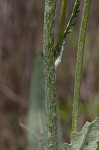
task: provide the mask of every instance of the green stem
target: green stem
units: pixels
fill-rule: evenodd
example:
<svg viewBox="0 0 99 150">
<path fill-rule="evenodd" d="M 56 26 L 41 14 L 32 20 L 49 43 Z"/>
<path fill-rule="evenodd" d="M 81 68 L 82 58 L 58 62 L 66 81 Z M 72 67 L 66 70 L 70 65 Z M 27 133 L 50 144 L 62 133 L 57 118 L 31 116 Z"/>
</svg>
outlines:
<svg viewBox="0 0 99 150">
<path fill-rule="evenodd" d="M 56 150 L 58 149 L 57 134 L 57 122 L 56 101 L 56 78 L 55 65 L 54 48 L 54 38 L 55 20 L 55 16 L 56 4 L 56 0 L 45 0 L 45 6 L 44 23 L 44 44 L 43 48 L 44 62 L 45 82 L 45 92 L 46 110 L 46 118 L 47 136 L 48 150 Z"/>
<path fill-rule="evenodd" d="M 62 0 L 62 5 L 61 14 L 60 25 L 58 39 L 58 43 L 61 43 L 63 39 L 64 33 L 65 24 L 66 12 L 66 0 Z"/>
<path fill-rule="evenodd" d="M 88 18 L 90 6 L 90 1 L 92 0 L 85 0 L 85 3 L 83 13 L 81 25 L 79 39 L 78 46 L 77 59 L 76 64 L 75 77 L 75 81 L 74 96 L 73 107 L 73 111 L 72 126 L 72 131 L 75 132 L 77 131 L 78 125 L 78 117 L 79 107 L 80 91 L 81 80 L 82 72 L 83 61 L 84 49 L 85 41 L 86 33 Z"/>
</svg>

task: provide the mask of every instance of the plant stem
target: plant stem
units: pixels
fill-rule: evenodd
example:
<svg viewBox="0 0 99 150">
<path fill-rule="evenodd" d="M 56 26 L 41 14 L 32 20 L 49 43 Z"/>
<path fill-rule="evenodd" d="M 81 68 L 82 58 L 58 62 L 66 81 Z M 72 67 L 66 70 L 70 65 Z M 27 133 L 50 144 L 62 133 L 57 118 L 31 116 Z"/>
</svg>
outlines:
<svg viewBox="0 0 99 150">
<path fill-rule="evenodd" d="M 56 101 L 56 75 L 55 68 L 54 45 L 54 37 L 55 19 L 56 1 L 57 0 L 45 0 L 45 6 L 44 23 L 44 44 L 43 48 L 44 62 L 45 82 L 45 92 L 46 110 L 46 118 L 47 136 L 48 150 L 56 150 L 58 149 L 57 134 L 57 122 Z"/>
<path fill-rule="evenodd" d="M 62 42 L 64 34 L 65 23 L 66 13 L 66 0 L 62 0 L 62 5 L 61 12 L 60 25 L 58 39 L 58 43 L 60 44 Z"/>
<path fill-rule="evenodd" d="M 76 63 L 75 78 L 74 96 L 73 106 L 73 110 L 72 125 L 72 131 L 75 132 L 77 131 L 78 125 L 78 119 L 79 107 L 80 91 L 81 80 L 82 74 L 83 58 L 84 53 L 84 49 L 85 41 L 86 33 L 88 18 L 90 6 L 90 1 L 92 0 L 85 0 L 85 3 L 83 13 L 81 25 L 80 30 L 80 32 L 78 46 L 77 59 Z"/>
</svg>

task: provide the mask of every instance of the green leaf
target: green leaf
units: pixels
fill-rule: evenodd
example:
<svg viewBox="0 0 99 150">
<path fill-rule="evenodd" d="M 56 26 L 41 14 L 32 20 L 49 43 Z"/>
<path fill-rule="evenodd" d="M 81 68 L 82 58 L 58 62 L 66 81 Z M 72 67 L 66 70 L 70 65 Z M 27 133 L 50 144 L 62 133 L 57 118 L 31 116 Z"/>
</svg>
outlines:
<svg viewBox="0 0 99 150">
<path fill-rule="evenodd" d="M 60 24 L 60 28 L 59 33 L 58 40 L 57 44 L 55 48 L 55 58 L 58 59 L 56 58 L 60 57 L 60 61 L 58 62 L 61 62 L 62 55 L 64 47 L 65 41 L 66 36 L 73 31 L 74 27 L 74 26 L 76 23 L 75 18 L 77 17 L 80 10 L 79 9 L 80 4 L 80 0 L 75 0 L 75 1 L 71 15 L 66 27 L 64 31 L 65 21 L 65 17 L 66 13 L 65 15 L 66 11 L 66 0 L 61 1 L 63 2 L 62 5 L 63 9 L 62 7 L 61 21 Z"/>
<path fill-rule="evenodd" d="M 71 30 L 72 32 L 71 28 L 74 27 L 74 26 L 76 22 L 75 21 L 76 16 L 77 17 L 79 12 L 80 12 L 79 8 L 80 4 L 80 0 L 76 0 L 74 4 L 74 5 L 71 16 L 70 17 L 69 21 L 64 32 L 64 37 L 65 39 L 66 35 L 70 33 L 69 31 Z"/>
<path fill-rule="evenodd" d="M 40 149 L 44 150 L 46 145 L 45 124 L 45 108 L 44 110 L 45 105 L 44 90 L 44 82 L 43 59 L 42 53 L 38 53 L 35 59 L 34 66 L 32 73 L 31 80 L 30 88 L 29 103 L 28 113 L 27 118 L 28 138 L 29 148 L 32 150 L 32 149 L 36 150 L 40 145 Z"/>
<path fill-rule="evenodd" d="M 63 39 L 64 33 L 65 25 L 66 11 L 66 0 L 62 0 L 62 4 L 61 8 L 62 6 L 61 10 L 61 14 L 60 25 L 58 39 L 58 43 L 61 43 Z"/>
<path fill-rule="evenodd" d="M 80 133 L 72 133 L 71 140 L 71 144 L 64 144 L 64 150 L 96 150 L 98 146 L 97 143 L 99 140 L 99 118 L 96 118 L 93 122 L 89 123 L 91 122 L 86 122 Z"/>
</svg>

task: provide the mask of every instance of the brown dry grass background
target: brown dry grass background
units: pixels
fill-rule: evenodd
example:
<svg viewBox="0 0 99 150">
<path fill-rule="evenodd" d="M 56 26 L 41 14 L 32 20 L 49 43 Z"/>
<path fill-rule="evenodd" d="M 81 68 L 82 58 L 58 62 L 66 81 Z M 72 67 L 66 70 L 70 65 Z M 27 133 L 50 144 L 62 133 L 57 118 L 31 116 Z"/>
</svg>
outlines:
<svg viewBox="0 0 99 150">
<path fill-rule="evenodd" d="M 33 64 L 35 57 L 38 53 L 42 51 L 43 39 L 43 22 L 44 4 L 44 0 L 0 0 L 0 150 L 27 150 L 27 133 L 26 129 L 22 128 L 20 124 L 25 122 L 25 121 L 29 107 L 29 94 L 31 77 L 33 68 Z M 81 88 L 81 96 L 79 124 L 79 130 L 86 120 L 92 121 L 95 117 L 95 116 L 99 116 L 99 9 L 98 0 L 94 0 L 96 1 L 92 1 L 91 5 L 86 42 L 83 69 L 83 76 Z M 68 141 L 70 131 L 71 121 L 72 105 L 74 82 L 74 73 L 76 57 L 78 36 L 82 10 L 84 0 L 82 0 L 80 5 L 81 10 L 74 31 L 67 37 L 66 42 L 63 58 L 61 64 L 58 69 L 57 78 L 57 90 L 60 107 L 63 137 L 64 141 Z M 59 20 L 59 14 L 60 2 L 59 0 L 57 6 L 56 21 L 56 25 L 55 36 L 57 40 Z M 73 3 L 72 0 L 67 0 L 67 22 L 70 15 Z"/>
</svg>

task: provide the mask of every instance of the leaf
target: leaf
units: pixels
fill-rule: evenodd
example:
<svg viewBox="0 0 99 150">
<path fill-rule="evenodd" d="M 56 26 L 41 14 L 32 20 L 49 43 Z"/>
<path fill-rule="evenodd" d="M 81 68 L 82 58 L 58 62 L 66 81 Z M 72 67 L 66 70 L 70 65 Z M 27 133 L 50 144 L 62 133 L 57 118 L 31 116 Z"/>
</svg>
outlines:
<svg viewBox="0 0 99 150">
<path fill-rule="evenodd" d="M 70 33 L 70 29 L 71 31 L 72 32 L 71 28 L 73 28 L 75 24 L 75 19 L 78 15 L 79 11 L 80 12 L 79 8 L 80 4 L 80 0 L 76 0 L 74 4 L 73 10 L 69 21 L 64 32 L 64 37 L 65 39 L 66 35 Z"/>
<path fill-rule="evenodd" d="M 72 133 L 71 140 L 71 144 L 64 144 L 64 150 L 96 150 L 98 146 L 97 143 L 99 140 L 99 118 L 96 118 L 93 122 L 89 123 L 91 122 L 86 122 L 80 133 Z"/>
<path fill-rule="evenodd" d="M 44 106 L 45 108 L 45 103 L 44 92 L 45 94 L 44 87 L 44 79 L 43 62 L 43 58 L 42 53 L 38 53 L 40 54 L 37 54 L 36 59 L 35 57 L 34 67 L 32 72 L 30 88 L 29 103 L 28 113 L 27 118 L 27 126 L 29 130 L 28 134 L 28 138 L 29 148 L 34 150 L 38 149 L 39 145 L 41 145 L 40 148 L 40 149 L 44 150 L 46 148 L 44 148 L 46 144 L 45 126 L 44 122 L 45 118 L 45 111 Z"/>
<path fill-rule="evenodd" d="M 65 18 L 64 17 L 65 15 L 64 14 L 66 10 L 66 8 L 63 10 L 61 18 L 61 23 L 60 30 L 59 39 L 57 44 L 55 48 L 55 54 L 56 62 L 59 56 L 60 60 L 57 66 L 58 66 L 61 61 L 63 51 L 64 47 L 65 41 L 66 36 L 73 31 L 74 27 L 75 23 L 76 25 L 75 18 L 77 17 L 80 10 L 79 9 L 80 4 L 80 0 L 75 0 L 75 1 L 71 15 L 66 27 L 63 33 Z"/>
</svg>

